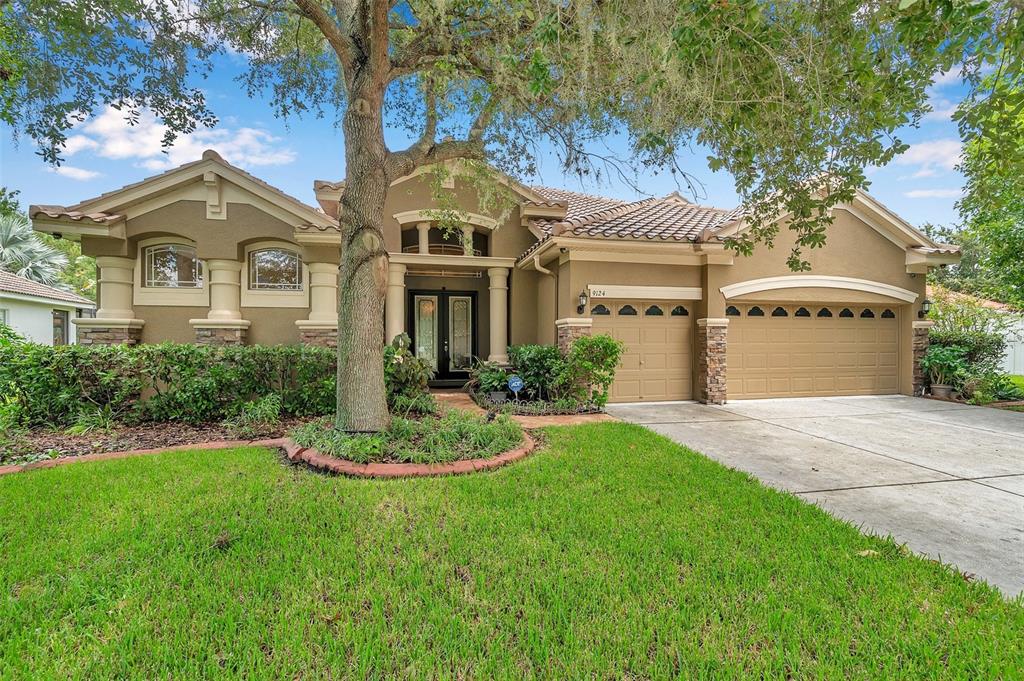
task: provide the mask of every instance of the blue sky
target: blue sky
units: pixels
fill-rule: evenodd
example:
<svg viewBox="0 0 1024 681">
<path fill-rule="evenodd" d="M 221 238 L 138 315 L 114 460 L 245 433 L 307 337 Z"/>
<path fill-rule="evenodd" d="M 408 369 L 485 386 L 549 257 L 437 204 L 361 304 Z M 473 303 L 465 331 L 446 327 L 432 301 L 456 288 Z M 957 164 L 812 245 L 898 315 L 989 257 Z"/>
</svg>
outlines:
<svg viewBox="0 0 1024 681">
<path fill-rule="evenodd" d="M 312 180 L 344 177 L 343 137 L 330 118 L 278 120 L 264 101 L 249 99 L 233 79 L 242 69 L 237 57 L 224 56 L 213 75 L 202 84 L 220 124 L 211 130 L 204 129 L 178 141 L 168 154 L 159 147 L 163 131 L 153 118 L 144 118 L 140 126 L 129 127 L 119 112 L 108 110 L 78 126 L 71 134 L 65 164 L 59 169 L 51 168 L 36 155 L 31 139 L 13 139 L 10 130 L 4 129 L 0 146 L 0 185 L 19 190 L 23 207 L 33 203 L 69 205 L 198 158 L 205 148 L 215 148 L 228 160 L 302 200 L 314 205 Z M 950 225 L 956 222 L 955 202 L 960 195 L 964 178 L 954 170 L 961 149 L 956 128 L 950 116 L 964 89 L 955 73 L 939 76 L 929 95 L 934 111 L 926 116 L 919 128 L 905 128 L 899 136 L 912 147 L 887 167 L 868 170 L 872 194 L 916 226 L 925 222 Z M 680 158 L 680 165 L 703 184 L 703 195 L 696 197 L 701 203 L 732 208 L 737 202 L 731 176 L 723 172 L 711 173 L 706 164 L 707 153 L 696 147 Z M 527 181 L 629 199 L 641 197 L 630 184 L 610 175 L 602 181 L 581 182 L 576 176 L 564 177 L 552 155 L 540 159 L 540 176 Z M 635 183 L 649 195 L 665 195 L 678 188 L 669 173 L 638 175 Z M 610 140 L 602 151 L 623 155 L 621 140 Z M 404 136 L 396 132 L 390 136 L 398 148 Z"/>
</svg>

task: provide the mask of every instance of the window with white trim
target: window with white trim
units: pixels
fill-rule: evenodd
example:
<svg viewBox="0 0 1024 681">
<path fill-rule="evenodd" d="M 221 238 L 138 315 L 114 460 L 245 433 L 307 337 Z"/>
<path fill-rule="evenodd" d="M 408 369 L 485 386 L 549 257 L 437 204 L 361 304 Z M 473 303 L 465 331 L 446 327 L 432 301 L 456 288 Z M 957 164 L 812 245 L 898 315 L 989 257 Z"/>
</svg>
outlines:
<svg viewBox="0 0 1024 681">
<path fill-rule="evenodd" d="M 180 244 L 161 244 L 144 248 L 144 286 L 152 288 L 203 288 L 203 269 L 194 247 Z"/>
<path fill-rule="evenodd" d="M 248 258 L 248 289 L 253 290 L 286 291 L 301 291 L 303 287 L 302 272 L 302 262 L 298 253 L 290 250 L 278 248 L 262 248 L 250 252 Z"/>
<path fill-rule="evenodd" d="M 0 324 L 9 326 L 9 310 L 6 308 L 0 308 Z"/>
</svg>

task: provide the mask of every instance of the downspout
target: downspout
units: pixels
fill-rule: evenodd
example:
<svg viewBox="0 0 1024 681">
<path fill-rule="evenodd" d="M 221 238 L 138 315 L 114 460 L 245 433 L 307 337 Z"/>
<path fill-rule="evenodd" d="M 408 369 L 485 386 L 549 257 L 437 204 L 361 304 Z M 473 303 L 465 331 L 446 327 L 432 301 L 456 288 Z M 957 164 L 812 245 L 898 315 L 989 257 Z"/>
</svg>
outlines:
<svg viewBox="0 0 1024 681">
<path fill-rule="evenodd" d="M 553 287 L 554 297 L 554 307 L 553 309 L 556 320 L 558 319 L 558 293 L 559 295 L 557 276 L 554 272 L 544 267 L 540 263 L 539 254 L 535 254 L 533 257 L 533 263 L 536 270 L 542 274 L 550 276 L 556 280 Z"/>
</svg>

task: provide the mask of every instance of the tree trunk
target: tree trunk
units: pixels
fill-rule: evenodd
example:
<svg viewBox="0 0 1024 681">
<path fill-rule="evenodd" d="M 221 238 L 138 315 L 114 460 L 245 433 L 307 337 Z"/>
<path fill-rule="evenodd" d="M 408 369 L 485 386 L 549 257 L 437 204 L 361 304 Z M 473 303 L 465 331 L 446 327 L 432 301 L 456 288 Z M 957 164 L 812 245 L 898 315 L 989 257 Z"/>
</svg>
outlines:
<svg viewBox="0 0 1024 681">
<path fill-rule="evenodd" d="M 336 427 L 349 432 L 376 432 L 388 428 L 390 422 L 383 373 L 384 314 L 388 260 L 383 234 L 384 204 L 389 183 L 385 167 L 388 152 L 383 138 L 382 93 L 352 97 L 343 121 L 346 163 L 346 183 L 341 197 L 340 222 L 342 239 L 339 290 L 337 392 Z"/>
</svg>

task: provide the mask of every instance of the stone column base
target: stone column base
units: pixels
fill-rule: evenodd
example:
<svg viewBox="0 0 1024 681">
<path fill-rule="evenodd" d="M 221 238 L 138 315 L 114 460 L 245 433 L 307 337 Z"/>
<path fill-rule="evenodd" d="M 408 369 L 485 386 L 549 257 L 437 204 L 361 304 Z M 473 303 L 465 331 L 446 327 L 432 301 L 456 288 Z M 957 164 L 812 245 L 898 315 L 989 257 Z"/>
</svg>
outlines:
<svg viewBox="0 0 1024 681">
<path fill-rule="evenodd" d="M 77 343 L 83 345 L 138 345 L 141 341 L 142 329 L 144 325 L 144 320 L 126 319 L 79 318 L 71 320 L 77 326 Z"/>
<path fill-rule="evenodd" d="M 706 318 L 697 320 L 697 354 L 698 358 L 697 377 L 697 401 L 707 404 L 725 404 L 727 397 L 726 379 L 727 375 L 726 359 L 728 318 Z"/>
<path fill-rule="evenodd" d="M 301 344 L 320 347 L 337 348 L 337 325 L 313 322 L 308 320 L 300 320 L 295 323 L 299 329 L 299 341 Z"/>
<path fill-rule="evenodd" d="M 930 344 L 929 332 L 934 325 L 933 321 L 922 320 L 912 322 L 913 331 L 912 342 L 913 370 L 912 389 L 914 397 L 923 395 L 927 382 L 927 377 L 921 366 L 921 360 L 929 348 Z"/>
<path fill-rule="evenodd" d="M 563 318 L 555 321 L 557 344 L 560 350 L 563 354 L 568 352 L 575 340 L 583 336 L 588 336 L 592 335 L 593 318 Z"/>
<path fill-rule="evenodd" d="M 247 340 L 247 332 L 251 322 L 244 320 L 227 320 L 193 319 L 188 322 L 195 329 L 196 343 L 202 345 L 245 345 Z"/>
</svg>

